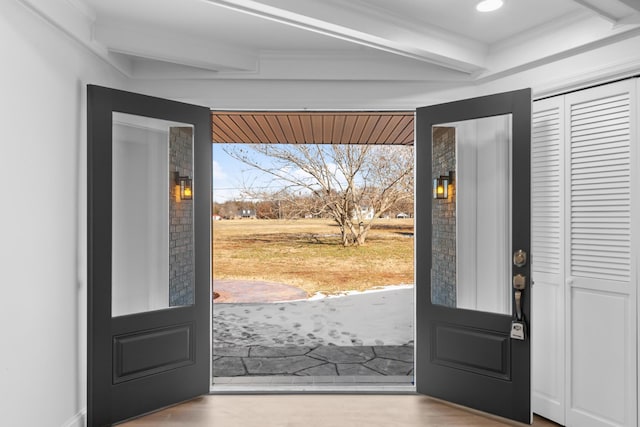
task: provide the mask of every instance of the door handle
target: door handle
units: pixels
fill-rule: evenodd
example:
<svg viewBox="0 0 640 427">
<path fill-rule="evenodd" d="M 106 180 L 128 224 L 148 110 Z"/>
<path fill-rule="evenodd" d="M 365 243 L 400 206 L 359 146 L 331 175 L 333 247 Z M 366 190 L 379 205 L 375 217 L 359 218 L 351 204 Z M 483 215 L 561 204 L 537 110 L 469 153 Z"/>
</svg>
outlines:
<svg viewBox="0 0 640 427">
<path fill-rule="evenodd" d="M 516 322 L 523 322 L 522 303 L 522 293 L 526 287 L 526 276 L 521 274 L 517 274 L 513 276 L 514 299 L 516 314 Z M 524 250 L 520 249 L 513 253 L 513 265 L 518 268 L 524 267 L 527 263 L 527 254 Z"/>
<path fill-rule="evenodd" d="M 515 290 L 514 294 L 514 298 L 516 313 L 516 317 L 518 321 L 522 321 L 523 316 L 522 313 L 522 293 L 526 287 L 526 276 L 520 274 L 516 274 L 518 275 L 513 276 L 513 287 Z"/>
<path fill-rule="evenodd" d="M 526 340 L 526 322 L 525 324 L 522 308 L 522 294 L 526 287 L 526 276 L 519 274 L 513 275 L 514 300 L 516 315 L 516 319 L 512 321 L 510 336 L 513 339 L 522 340 Z"/>
<path fill-rule="evenodd" d="M 520 290 L 516 290 L 515 293 L 514 297 L 515 301 L 516 315 L 517 320 L 520 321 L 522 320 L 522 309 L 521 305 L 522 293 Z"/>
</svg>

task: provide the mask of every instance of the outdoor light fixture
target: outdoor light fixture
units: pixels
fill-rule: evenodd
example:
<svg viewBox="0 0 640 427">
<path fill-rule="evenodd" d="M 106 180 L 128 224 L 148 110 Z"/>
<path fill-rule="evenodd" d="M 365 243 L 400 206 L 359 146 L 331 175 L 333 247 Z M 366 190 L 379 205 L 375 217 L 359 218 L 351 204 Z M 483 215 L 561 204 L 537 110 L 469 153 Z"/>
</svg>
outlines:
<svg viewBox="0 0 640 427">
<path fill-rule="evenodd" d="M 498 9 L 503 6 L 504 3 L 503 0 L 484 0 L 479 2 L 476 6 L 477 11 L 484 12 L 489 12 L 494 11 Z"/>
<path fill-rule="evenodd" d="M 434 178 L 433 183 L 433 199 L 448 199 L 448 186 L 453 184 L 455 172 L 451 171 L 450 170 L 449 175 L 445 176 L 441 176 L 437 178 Z"/>
<path fill-rule="evenodd" d="M 175 184 L 180 187 L 180 200 L 192 200 L 193 195 L 192 190 L 193 192 L 192 185 L 192 181 L 191 177 L 187 176 L 180 176 L 178 171 L 174 172 L 175 180 Z"/>
</svg>

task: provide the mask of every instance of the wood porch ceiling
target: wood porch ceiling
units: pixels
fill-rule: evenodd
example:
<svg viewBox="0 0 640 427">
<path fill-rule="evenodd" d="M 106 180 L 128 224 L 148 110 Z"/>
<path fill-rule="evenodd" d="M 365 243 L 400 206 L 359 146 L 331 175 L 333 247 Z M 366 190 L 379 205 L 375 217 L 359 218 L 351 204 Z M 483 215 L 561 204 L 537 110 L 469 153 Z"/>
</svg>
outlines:
<svg viewBox="0 0 640 427">
<path fill-rule="evenodd" d="M 414 111 L 382 112 L 237 112 L 214 111 L 212 115 L 213 143 L 279 143 L 302 144 L 306 143 L 325 144 L 375 144 L 398 145 L 414 145 Z"/>
</svg>

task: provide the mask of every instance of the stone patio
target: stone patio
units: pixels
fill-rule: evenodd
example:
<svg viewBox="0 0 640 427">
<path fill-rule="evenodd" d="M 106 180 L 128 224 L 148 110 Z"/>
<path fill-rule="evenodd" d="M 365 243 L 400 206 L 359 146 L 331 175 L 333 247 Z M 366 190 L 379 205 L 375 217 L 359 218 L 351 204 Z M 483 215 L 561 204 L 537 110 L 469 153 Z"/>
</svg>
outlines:
<svg viewBox="0 0 640 427">
<path fill-rule="evenodd" d="M 412 376 L 414 349 L 413 344 L 399 346 L 337 346 L 333 345 L 269 347 L 263 346 L 247 346 L 213 347 L 213 378 L 220 377 L 256 376 Z"/>
</svg>

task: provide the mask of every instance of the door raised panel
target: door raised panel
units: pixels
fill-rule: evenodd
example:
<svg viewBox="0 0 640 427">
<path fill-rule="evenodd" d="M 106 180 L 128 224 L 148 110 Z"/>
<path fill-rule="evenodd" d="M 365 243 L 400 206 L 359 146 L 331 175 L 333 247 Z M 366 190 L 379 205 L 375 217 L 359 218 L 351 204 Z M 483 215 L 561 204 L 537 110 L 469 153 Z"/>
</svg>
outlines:
<svg viewBox="0 0 640 427">
<path fill-rule="evenodd" d="M 460 327 L 455 325 L 436 324 L 432 335 L 435 341 L 432 347 L 433 351 L 432 358 L 433 362 L 445 366 L 469 371 L 491 377 L 507 380 L 511 380 L 510 347 L 509 336 L 491 331 Z M 472 352 L 467 351 L 470 344 L 476 350 Z"/>
<path fill-rule="evenodd" d="M 133 379 L 166 371 L 194 363 L 195 358 L 193 333 L 194 325 L 190 323 L 185 325 L 136 332 L 113 337 L 113 378 L 114 384 Z"/>
<path fill-rule="evenodd" d="M 571 408 L 574 415 L 572 425 L 579 426 L 588 424 L 588 420 L 599 420 L 603 426 L 628 426 L 635 425 L 629 418 L 626 398 L 632 382 L 635 387 L 635 378 L 628 375 L 629 364 L 634 344 L 629 342 L 626 328 L 619 327 L 629 323 L 629 296 L 583 289 L 574 287 L 571 294 L 572 346 L 572 355 L 570 360 L 572 397 Z"/>
</svg>

